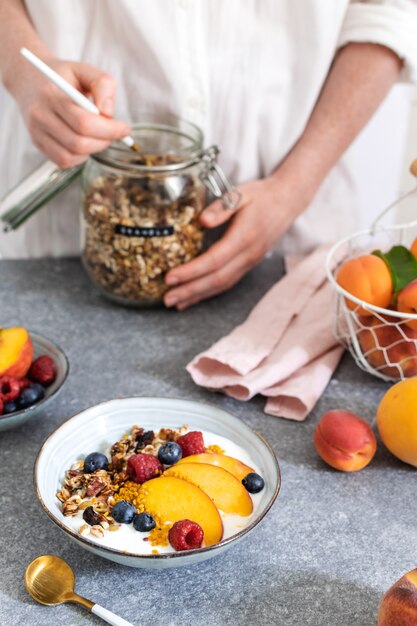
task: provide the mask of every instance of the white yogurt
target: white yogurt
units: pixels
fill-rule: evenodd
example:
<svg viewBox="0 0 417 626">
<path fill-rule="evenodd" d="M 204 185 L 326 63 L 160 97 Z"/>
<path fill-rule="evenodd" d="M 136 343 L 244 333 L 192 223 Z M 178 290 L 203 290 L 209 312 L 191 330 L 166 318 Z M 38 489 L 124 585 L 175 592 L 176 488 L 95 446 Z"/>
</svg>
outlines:
<svg viewBox="0 0 417 626">
<path fill-rule="evenodd" d="M 94 543 L 114 549 L 140 555 L 148 555 L 158 551 L 158 553 L 170 553 L 175 551 L 171 546 L 152 546 L 148 540 L 149 534 L 136 531 L 132 524 L 120 524 L 118 532 L 105 531 L 104 537 L 98 538 L 90 534 L 86 538 Z M 255 472 L 262 474 L 246 450 L 224 437 L 202 430 L 205 446 L 217 445 L 224 450 L 224 454 L 235 458 L 253 468 Z M 253 503 L 253 510 L 251 515 L 245 517 L 219 512 L 222 518 L 224 530 L 222 540 L 233 536 L 249 525 L 256 516 L 262 492 L 258 494 L 249 494 Z M 66 517 L 65 522 L 67 526 L 77 533 L 81 525 L 85 524 L 82 516 L 84 512 L 80 511 L 73 517 Z"/>
</svg>

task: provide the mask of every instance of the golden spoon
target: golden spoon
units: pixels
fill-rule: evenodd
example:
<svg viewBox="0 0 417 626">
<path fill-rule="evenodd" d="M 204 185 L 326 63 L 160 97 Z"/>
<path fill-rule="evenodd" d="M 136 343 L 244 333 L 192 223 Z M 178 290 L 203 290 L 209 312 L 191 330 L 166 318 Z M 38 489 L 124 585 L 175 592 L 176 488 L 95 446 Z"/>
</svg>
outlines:
<svg viewBox="0 0 417 626">
<path fill-rule="evenodd" d="M 74 591 L 75 583 L 75 576 L 70 566 L 62 558 L 52 555 L 42 555 L 35 559 L 27 566 L 24 577 L 26 588 L 29 594 L 38 602 L 45 605 L 52 606 L 67 602 L 77 603 L 114 626 L 132 626 L 134 625 L 104 608 L 79 595 Z"/>
</svg>

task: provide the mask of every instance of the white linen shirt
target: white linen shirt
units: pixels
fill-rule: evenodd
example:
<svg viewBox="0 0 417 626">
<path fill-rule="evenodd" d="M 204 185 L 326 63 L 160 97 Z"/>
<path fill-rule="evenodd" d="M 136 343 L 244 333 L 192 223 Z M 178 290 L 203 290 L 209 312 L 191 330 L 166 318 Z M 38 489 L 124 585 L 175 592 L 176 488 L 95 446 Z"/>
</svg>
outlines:
<svg viewBox="0 0 417 626">
<path fill-rule="evenodd" d="M 41 38 L 59 58 L 88 62 L 113 75 L 117 82 L 117 115 L 132 122 L 139 120 L 141 112 L 169 112 L 194 122 L 203 129 L 206 146 L 217 143 L 221 148 L 220 162 L 229 177 L 237 183 L 266 176 L 277 167 L 301 135 L 312 111 L 338 47 L 353 41 L 378 43 L 390 47 L 404 60 L 403 79 L 414 79 L 417 74 L 417 0 L 371 0 L 363 2 L 341 0 L 140 0 L 26 0 L 27 10 Z M 9 258 L 79 254 L 79 183 L 75 183 L 17 231 L 0 235 L 0 256 Z M 343 158 L 329 175 L 311 205 L 282 239 L 282 251 L 301 252 L 324 240 L 334 240 L 354 229 L 355 219 L 354 183 Z M 0 197 L 45 159 L 43 155 L 33 146 L 15 102 L 0 88 Z"/>
</svg>

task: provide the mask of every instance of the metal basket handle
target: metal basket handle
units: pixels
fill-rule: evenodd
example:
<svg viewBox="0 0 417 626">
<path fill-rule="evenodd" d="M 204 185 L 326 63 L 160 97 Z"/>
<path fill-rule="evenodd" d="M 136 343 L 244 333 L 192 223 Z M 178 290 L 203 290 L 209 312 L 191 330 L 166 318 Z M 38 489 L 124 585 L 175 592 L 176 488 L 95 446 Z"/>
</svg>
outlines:
<svg viewBox="0 0 417 626">
<path fill-rule="evenodd" d="M 414 195 L 417 191 L 417 187 L 414 187 L 409 191 L 402 195 L 389 205 L 379 214 L 370 227 L 370 234 L 374 235 L 379 223 L 385 215 L 389 212 L 396 206 L 408 197 Z M 417 158 L 411 164 L 409 170 L 412 175 L 417 178 Z M 406 224 L 397 225 L 400 227 L 409 227 L 417 225 L 417 220 L 413 220 L 413 221 Z"/>
</svg>

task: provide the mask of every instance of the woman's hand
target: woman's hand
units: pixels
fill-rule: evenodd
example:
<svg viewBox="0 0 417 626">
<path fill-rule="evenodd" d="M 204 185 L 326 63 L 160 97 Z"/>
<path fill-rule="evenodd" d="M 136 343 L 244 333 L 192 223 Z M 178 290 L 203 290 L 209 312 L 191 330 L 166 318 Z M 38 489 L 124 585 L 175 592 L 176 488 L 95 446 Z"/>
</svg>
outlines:
<svg viewBox="0 0 417 626">
<path fill-rule="evenodd" d="M 96 115 L 85 111 L 22 59 L 24 66 L 20 65 L 20 70 L 8 85 L 9 89 L 19 105 L 34 144 L 50 159 L 62 168 L 69 168 L 85 161 L 89 154 L 103 150 L 113 141 L 128 135 L 131 131 L 127 123 L 110 119 L 114 112 L 115 94 L 115 83 L 112 77 L 90 65 L 82 63 L 62 61 L 55 59 L 46 59 L 47 63 L 59 74 L 84 94 L 92 98 L 103 115 Z"/>
<path fill-rule="evenodd" d="M 234 213 L 224 209 L 219 199 L 205 209 L 200 218 L 203 225 L 212 228 L 230 220 L 230 224 L 222 238 L 197 258 L 172 270 L 167 274 L 166 284 L 173 287 L 166 294 L 164 300 L 166 306 L 182 310 L 202 300 L 227 290 L 239 281 L 245 273 L 258 263 L 273 246 L 293 221 L 295 216 L 304 208 L 301 201 L 297 207 L 294 192 L 290 193 L 290 186 L 280 181 L 278 177 L 272 176 L 266 179 L 252 181 L 239 186 L 242 197 L 238 210 Z"/>
</svg>

